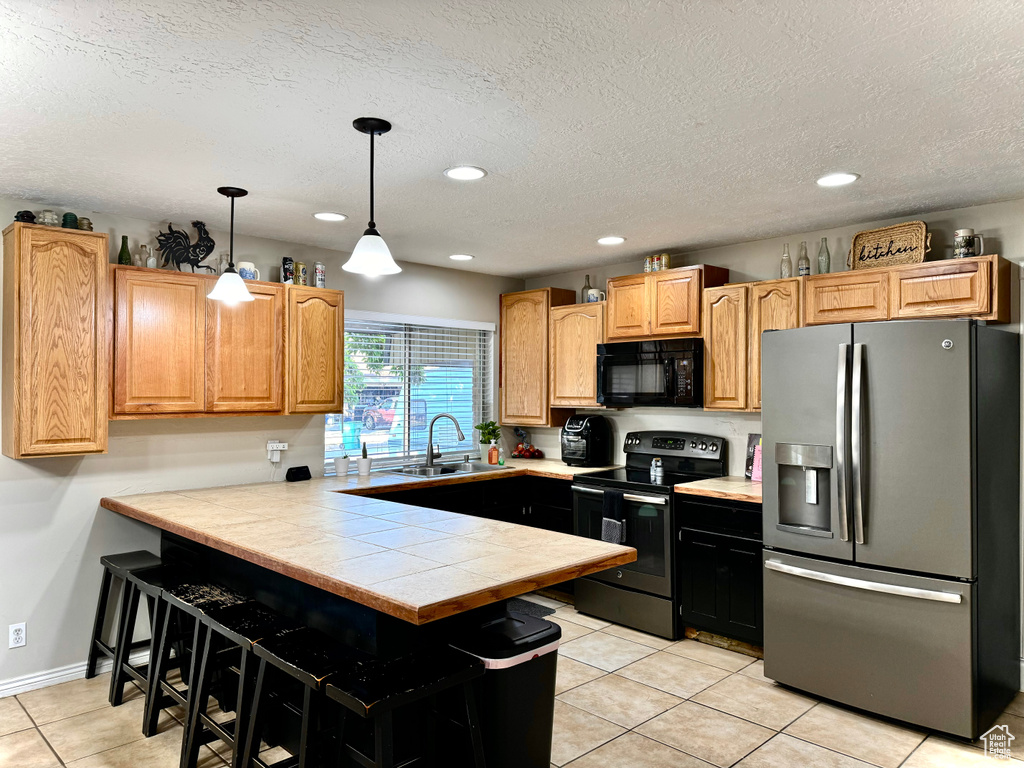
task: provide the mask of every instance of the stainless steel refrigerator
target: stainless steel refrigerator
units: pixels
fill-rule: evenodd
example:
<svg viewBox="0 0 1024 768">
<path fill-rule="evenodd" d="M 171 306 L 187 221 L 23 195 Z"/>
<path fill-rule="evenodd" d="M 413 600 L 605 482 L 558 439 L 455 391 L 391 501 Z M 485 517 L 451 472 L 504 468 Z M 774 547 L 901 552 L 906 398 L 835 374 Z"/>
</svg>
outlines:
<svg viewBox="0 0 1024 768">
<path fill-rule="evenodd" d="M 822 326 L 764 333 L 762 346 L 764 639 L 765 674 L 778 682 L 878 714 L 972 739 L 988 728 L 1020 686 L 1020 358 L 1018 334 L 969 320 L 920 320 Z"/>
</svg>

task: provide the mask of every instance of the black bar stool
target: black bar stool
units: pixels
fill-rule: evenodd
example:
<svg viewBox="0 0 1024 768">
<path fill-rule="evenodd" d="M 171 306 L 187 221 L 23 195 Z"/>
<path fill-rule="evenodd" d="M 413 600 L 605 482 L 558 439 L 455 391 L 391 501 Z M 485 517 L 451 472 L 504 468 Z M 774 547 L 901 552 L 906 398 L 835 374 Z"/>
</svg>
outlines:
<svg viewBox="0 0 1024 768">
<path fill-rule="evenodd" d="M 120 649 L 121 639 L 120 627 L 123 625 L 129 600 L 129 590 L 127 586 L 127 577 L 132 571 L 161 565 L 160 557 L 144 550 L 101 556 L 100 563 L 104 568 L 87 660 L 86 679 L 95 678 L 98 662 L 102 654 L 113 661 Z M 115 578 L 121 583 L 120 610 L 118 614 L 118 623 L 113 632 L 113 644 L 108 644 L 103 640 L 104 630 L 109 619 L 110 604 Z M 140 642 L 125 650 L 126 657 L 130 651 L 145 646 L 146 642 Z M 129 643 L 132 635 L 128 634 Z M 131 628 L 134 633 L 134 623 Z"/>
<path fill-rule="evenodd" d="M 345 717 L 343 712 L 337 737 L 343 758 L 350 757 L 366 768 L 393 768 L 396 764 L 394 716 L 399 709 L 429 700 L 436 721 L 427 729 L 428 741 L 425 751 L 414 759 L 402 756 L 404 765 L 426 759 L 435 760 L 433 736 L 438 716 L 437 695 L 461 685 L 463 707 L 475 768 L 485 768 L 485 759 L 473 681 L 485 674 L 484 664 L 480 659 L 450 647 L 445 646 L 389 660 L 375 659 L 360 662 L 332 675 L 323 682 L 327 698 L 340 703 L 349 711 L 373 722 L 373 757 L 359 750 L 346 736 Z M 453 764 L 450 755 L 448 760 L 434 761 L 439 765 Z"/>
<path fill-rule="evenodd" d="M 161 607 L 159 599 L 162 591 L 163 580 L 169 572 L 165 566 L 159 565 L 153 567 L 135 569 L 128 573 L 124 584 L 125 604 L 118 630 L 118 647 L 115 654 L 108 697 L 112 706 L 119 706 L 123 700 L 124 683 L 133 681 L 147 694 L 149 686 L 149 671 L 155 645 L 157 623 Z M 130 651 L 136 646 L 130 642 L 135 630 L 140 601 L 144 594 L 147 599 L 150 616 L 150 639 L 144 643 L 149 646 L 149 660 L 145 665 L 136 666 L 131 662 Z"/>
<path fill-rule="evenodd" d="M 253 652 L 259 660 L 259 665 L 240 768 L 267 768 L 267 764 L 258 756 L 267 714 L 269 694 L 278 693 L 277 700 L 287 707 L 295 708 L 284 691 L 288 687 L 268 681 L 268 673 L 275 669 L 301 683 L 300 728 L 297 755 L 277 764 L 309 768 L 316 766 L 322 750 L 320 720 L 322 705 L 321 681 L 344 665 L 352 663 L 352 652 L 348 648 L 317 631 L 303 628 L 258 641 L 253 645 Z"/>
<path fill-rule="evenodd" d="M 233 749 L 232 765 L 236 768 L 242 764 L 242 755 L 256 680 L 255 661 L 252 657 L 253 646 L 256 642 L 298 629 L 298 625 L 261 604 L 252 602 L 240 605 L 211 609 L 199 619 L 208 628 L 202 648 L 198 652 L 199 657 L 197 677 L 190 683 L 189 712 L 182 749 L 182 768 L 196 768 L 201 745 L 217 738 Z M 237 689 L 235 697 L 235 719 L 230 722 L 219 723 L 206 714 L 215 676 L 230 668 L 237 670 Z"/>
<path fill-rule="evenodd" d="M 148 737 L 156 733 L 160 710 L 178 703 L 185 708 L 187 722 L 191 689 L 191 681 L 195 679 L 199 651 L 204 645 L 208 628 L 200 619 L 207 612 L 214 609 L 251 602 L 250 598 L 217 584 L 188 579 L 180 580 L 178 573 L 172 572 L 158 576 L 162 588 L 156 610 L 157 619 L 154 623 L 154 651 L 151 657 L 143 726 L 143 734 Z M 185 689 L 180 689 L 168 680 L 168 672 L 176 667 L 180 668 Z M 173 644 L 179 646 L 173 665 L 170 655 Z M 186 654 L 190 656 L 187 670 L 181 667 L 182 660 Z M 191 643 L 186 645 L 190 628 L 192 637 Z M 170 630 L 173 622 L 176 630 Z"/>
</svg>

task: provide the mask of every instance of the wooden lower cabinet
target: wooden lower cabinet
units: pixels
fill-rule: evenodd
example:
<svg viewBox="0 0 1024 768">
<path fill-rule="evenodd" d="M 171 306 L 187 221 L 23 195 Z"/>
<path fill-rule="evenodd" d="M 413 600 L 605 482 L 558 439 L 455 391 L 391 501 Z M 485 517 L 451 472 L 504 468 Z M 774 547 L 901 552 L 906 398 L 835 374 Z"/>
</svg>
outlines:
<svg viewBox="0 0 1024 768">
<path fill-rule="evenodd" d="M 341 412 L 343 405 L 344 345 L 344 299 L 343 292 L 310 287 L 292 286 L 288 290 L 287 305 L 287 412 L 292 413 L 328 413 Z"/>
<path fill-rule="evenodd" d="M 212 282 L 199 275 L 118 266 L 114 271 L 114 365 L 113 414 L 167 414 L 202 413 L 205 409 L 206 294 Z"/>
<path fill-rule="evenodd" d="M 744 283 L 722 287 L 705 289 L 703 295 L 704 353 L 704 408 L 711 409 L 742 410 L 747 409 L 747 338 L 748 287 Z"/>
<path fill-rule="evenodd" d="M 605 326 L 605 302 L 590 303 L 553 307 L 550 311 L 550 394 L 552 407 L 581 407 L 597 405 L 597 386 L 596 373 L 597 345 L 604 342 Z"/>
<path fill-rule="evenodd" d="M 210 412 L 281 412 L 284 407 L 284 345 L 285 285 L 249 285 L 254 301 L 232 304 L 206 299 L 206 390 L 205 411 Z M 215 283 L 207 280 L 210 291 Z"/>
<path fill-rule="evenodd" d="M 501 295 L 500 423 L 508 425 L 541 426 L 558 426 L 564 423 L 571 411 L 552 410 L 549 388 L 549 312 L 552 307 L 575 303 L 575 291 L 555 288 L 545 288 Z"/>
<path fill-rule="evenodd" d="M 63 455 L 102 453 L 107 451 L 107 335 L 108 297 L 107 274 L 108 242 L 106 234 L 14 223 L 3 231 L 2 448 L 4 455 L 16 459 Z"/>
<path fill-rule="evenodd" d="M 789 278 L 784 279 L 751 283 L 749 287 L 749 305 L 748 324 L 749 330 L 748 353 L 748 409 L 753 410 L 761 410 L 761 345 L 762 333 L 769 330 L 780 330 L 800 327 L 801 323 L 800 303 L 801 297 L 801 278 Z"/>
</svg>

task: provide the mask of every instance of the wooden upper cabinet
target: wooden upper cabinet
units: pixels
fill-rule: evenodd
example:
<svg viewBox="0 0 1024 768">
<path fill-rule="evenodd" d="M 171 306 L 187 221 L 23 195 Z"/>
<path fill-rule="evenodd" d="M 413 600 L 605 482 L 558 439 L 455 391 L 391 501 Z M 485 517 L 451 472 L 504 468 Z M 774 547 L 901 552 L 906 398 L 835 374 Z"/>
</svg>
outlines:
<svg viewBox="0 0 1024 768">
<path fill-rule="evenodd" d="M 344 323 L 344 297 L 341 291 L 299 286 L 289 286 L 287 297 L 287 411 L 291 413 L 338 413 L 343 409 Z"/>
<path fill-rule="evenodd" d="M 895 319 L 973 315 L 984 315 L 990 312 L 992 293 L 991 289 L 993 261 L 998 256 L 930 262 L 902 268 L 892 273 L 889 280 L 891 317 Z"/>
<path fill-rule="evenodd" d="M 747 338 L 748 287 L 742 284 L 706 289 L 703 294 L 704 352 L 704 407 L 710 409 L 744 410 L 747 406 Z"/>
<path fill-rule="evenodd" d="M 764 331 L 795 328 L 801 325 L 800 299 L 801 294 L 799 277 L 752 283 L 749 286 L 749 315 L 748 319 L 749 335 L 748 407 L 752 410 L 759 410 L 761 406 L 761 336 Z"/>
<path fill-rule="evenodd" d="M 550 311 L 550 394 L 552 407 L 580 407 L 597 405 L 597 384 L 596 375 L 597 345 L 604 342 L 605 330 L 605 302 L 591 303 L 553 307 Z"/>
<path fill-rule="evenodd" d="M 701 288 L 719 286 L 727 283 L 729 270 L 710 266 L 693 266 L 612 278 L 607 281 L 607 340 L 673 337 L 699 335 L 701 330 Z"/>
<path fill-rule="evenodd" d="M 193 413 L 205 411 L 205 385 L 206 294 L 211 281 L 199 275 L 118 266 L 115 270 L 115 328 L 113 410 L 115 414 Z"/>
<path fill-rule="evenodd" d="M 552 288 L 544 288 L 502 295 L 500 316 L 501 352 L 500 394 L 500 420 L 502 424 L 517 425 L 551 426 L 563 420 L 560 414 L 552 414 L 549 393 L 549 311 L 551 307 L 574 303 L 575 291 Z"/>
<path fill-rule="evenodd" d="M 5 455 L 15 459 L 59 455 L 101 453 L 107 450 L 107 343 L 108 289 L 107 278 L 108 240 L 105 234 L 16 223 L 4 230 L 2 375 L 3 407 L 2 447 Z"/>
<path fill-rule="evenodd" d="M 883 268 L 842 272 L 804 277 L 803 297 L 804 325 L 810 325 L 847 322 L 880 321 L 888 319 L 889 270 Z"/>
<path fill-rule="evenodd" d="M 249 283 L 248 288 L 255 301 L 232 304 L 206 299 L 206 392 L 205 409 L 210 412 L 281 412 L 284 407 L 284 336 L 285 286 Z M 212 291 L 215 281 L 207 280 L 208 289 Z"/>
<path fill-rule="evenodd" d="M 648 335 L 650 326 L 649 313 L 650 302 L 649 298 L 647 274 L 638 274 L 621 277 L 612 278 L 607 281 L 607 336 L 609 340 L 640 337 Z"/>
<path fill-rule="evenodd" d="M 649 334 L 655 336 L 699 334 L 701 329 L 700 309 L 701 305 L 701 270 L 697 268 L 660 271 L 649 274 L 650 322 Z"/>
</svg>

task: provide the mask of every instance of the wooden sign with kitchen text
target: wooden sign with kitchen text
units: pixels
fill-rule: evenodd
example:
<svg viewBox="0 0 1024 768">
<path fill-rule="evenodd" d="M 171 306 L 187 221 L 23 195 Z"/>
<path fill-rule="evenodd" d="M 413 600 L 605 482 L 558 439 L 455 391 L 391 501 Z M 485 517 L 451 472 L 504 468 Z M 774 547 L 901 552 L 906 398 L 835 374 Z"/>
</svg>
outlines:
<svg viewBox="0 0 1024 768">
<path fill-rule="evenodd" d="M 903 264 L 920 263 L 930 249 L 930 236 L 923 221 L 912 221 L 877 229 L 864 231 L 856 234 L 852 242 L 847 262 L 848 267 L 854 270 Z"/>
</svg>

